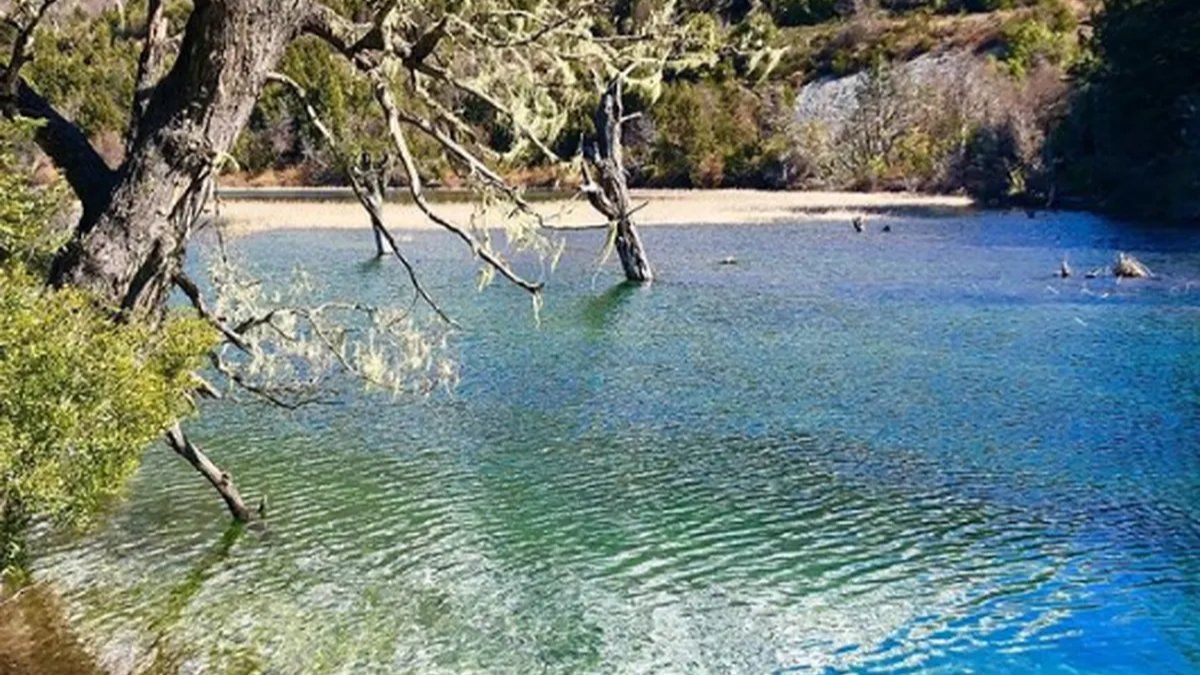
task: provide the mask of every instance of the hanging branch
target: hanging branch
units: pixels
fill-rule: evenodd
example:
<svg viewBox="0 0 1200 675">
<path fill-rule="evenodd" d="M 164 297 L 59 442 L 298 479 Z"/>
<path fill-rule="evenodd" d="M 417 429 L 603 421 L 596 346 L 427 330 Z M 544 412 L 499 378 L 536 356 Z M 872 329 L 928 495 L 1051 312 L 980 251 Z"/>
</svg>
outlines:
<svg viewBox="0 0 1200 675">
<path fill-rule="evenodd" d="M 376 99 L 386 114 L 389 132 L 398 153 L 407 178 L 410 194 L 414 202 L 430 220 L 455 234 L 469 246 L 474 254 L 515 285 L 533 294 L 539 294 L 544 285 L 542 282 L 533 282 L 526 280 L 517 274 L 504 262 L 478 241 L 471 233 L 440 216 L 430 206 L 424 196 L 421 179 L 401 126 L 402 117 L 384 78 L 378 72 L 370 71 Z"/>
<path fill-rule="evenodd" d="M 372 172 L 369 165 L 360 169 L 356 168 L 345 155 L 336 138 L 309 101 L 307 93 L 301 85 L 293 79 L 280 73 L 270 73 L 267 80 L 286 86 L 301 103 L 310 122 L 330 147 L 337 161 L 349 180 L 353 192 L 361 205 L 368 214 L 375 235 L 378 255 L 385 254 L 380 238 L 386 241 L 393 254 L 406 270 L 414 290 L 429 307 L 444 321 L 453 326 L 458 326 L 437 304 L 421 284 L 414 267 L 401 252 L 397 240 L 383 222 L 382 214 L 384 177 L 382 167 Z"/>
</svg>

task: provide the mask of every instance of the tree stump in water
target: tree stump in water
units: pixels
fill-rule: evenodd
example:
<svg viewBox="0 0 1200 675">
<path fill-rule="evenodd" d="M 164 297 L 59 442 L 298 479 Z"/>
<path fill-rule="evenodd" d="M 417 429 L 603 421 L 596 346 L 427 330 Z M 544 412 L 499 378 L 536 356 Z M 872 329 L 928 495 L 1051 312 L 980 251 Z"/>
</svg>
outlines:
<svg viewBox="0 0 1200 675">
<path fill-rule="evenodd" d="M 389 254 L 383 236 L 382 211 L 391 163 L 389 155 L 385 153 L 374 161 L 369 153 L 364 152 L 360 156 L 357 163 L 350 168 L 350 176 L 358 189 L 355 190 L 361 204 L 368 213 L 372 226 L 377 258 Z"/>
<path fill-rule="evenodd" d="M 622 151 L 621 126 L 631 118 L 624 117 L 621 96 L 621 75 L 612 81 L 602 97 L 594 115 L 596 135 L 583 149 L 584 161 L 582 165 L 583 181 L 581 188 L 594 208 L 605 216 L 612 229 L 613 245 L 620 259 L 627 280 L 634 282 L 648 282 L 652 280 L 652 271 L 633 221 Z"/>
</svg>

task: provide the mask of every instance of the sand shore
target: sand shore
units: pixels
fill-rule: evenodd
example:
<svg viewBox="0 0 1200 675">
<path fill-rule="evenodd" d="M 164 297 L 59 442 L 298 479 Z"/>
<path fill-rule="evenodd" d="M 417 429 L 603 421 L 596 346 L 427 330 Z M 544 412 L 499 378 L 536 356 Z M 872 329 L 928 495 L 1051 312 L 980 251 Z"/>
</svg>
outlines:
<svg viewBox="0 0 1200 675">
<path fill-rule="evenodd" d="M 810 218 L 850 217 L 862 214 L 949 214 L 969 209 L 972 203 L 967 197 L 919 195 L 900 193 L 784 192 L 745 190 L 634 190 L 634 204 L 647 204 L 637 212 L 636 221 L 641 225 L 762 223 Z M 281 190 L 232 191 L 222 198 L 219 214 L 234 235 L 278 229 L 357 228 L 367 227 L 366 217 L 358 203 L 344 199 L 330 200 L 328 190 L 307 194 L 302 190 Z M 597 213 L 582 199 L 554 198 L 536 201 L 534 205 L 552 226 L 565 228 L 595 227 L 604 224 Z M 398 230 L 435 228 L 414 205 L 407 203 L 389 203 L 385 209 L 385 217 L 390 227 Z M 434 204 L 439 214 L 455 222 L 466 223 L 475 207 L 470 201 L 451 201 Z M 502 214 L 488 214 L 498 221 Z"/>
</svg>

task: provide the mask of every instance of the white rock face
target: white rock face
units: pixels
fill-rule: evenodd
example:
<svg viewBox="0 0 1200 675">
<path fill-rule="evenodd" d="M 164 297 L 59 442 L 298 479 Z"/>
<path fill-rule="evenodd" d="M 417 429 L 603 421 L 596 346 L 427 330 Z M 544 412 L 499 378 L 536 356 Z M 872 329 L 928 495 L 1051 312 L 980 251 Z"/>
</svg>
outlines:
<svg viewBox="0 0 1200 675">
<path fill-rule="evenodd" d="M 795 122 L 802 124 L 818 123 L 828 134 L 836 135 L 855 109 L 859 92 L 866 82 L 867 75 L 864 71 L 853 75 L 839 78 L 829 77 L 812 82 L 802 87 L 797 95 L 794 106 Z M 893 68 L 897 77 L 916 87 L 929 87 L 940 88 L 969 83 L 973 75 L 986 66 L 986 60 L 967 51 L 951 51 L 925 54 L 913 60 L 894 64 Z"/>
</svg>

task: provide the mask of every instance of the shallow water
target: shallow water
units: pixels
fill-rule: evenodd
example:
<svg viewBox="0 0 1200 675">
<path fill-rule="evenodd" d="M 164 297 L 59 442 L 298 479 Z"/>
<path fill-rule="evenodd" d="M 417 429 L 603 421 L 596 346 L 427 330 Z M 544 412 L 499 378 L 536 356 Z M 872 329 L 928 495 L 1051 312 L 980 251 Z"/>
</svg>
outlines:
<svg viewBox="0 0 1200 675">
<path fill-rule="evenodd" d="M 456 347 L 464 379 L 453 395 L 415 402 L 370 397 L 292 414 L 255 406 L 210 405 L 191 431 L 252 495 L 268 492 L 273 514 L 266 530 L 230 535 L 212 491 L 164 448 L 149 452 L 128 501 L 97 531 L 83 538 L 43 540 L 37 573 L 60 593 L 75 631 L 104 666 L 241 672 L 720 672 L 928 670 L 1001 672 L 1200 671 L 1200 237 L 1166 230 L 1146 231 L 1085 216 L 984 214 L 959 218 L 871 220 L 869 234 L 856 235 L 845 222 L 769 226 L 649 228 L 643 237 L 662 278 L 649 288 L 614 286 L 614 269 L 594 274 L 601 233 L 573 233 L 537 326 L 525 296 L 500 284 L 476 294 L 471 264 L 457 243 L 436 233 L 414 233 L 409 248 L 431 290 L 467 329 Z M 408 298 L 395 266 L 366 263 L 372 246 L 365 232 L 279 232 L 242 239 L 238 246 L 264 274 L 281 276 L 298 263 L 328 282 L 327 293 Z M 1118 248 L 1136 253 L 1159 277 L 1132 283 L 1053 277 L 1063 253 L 1079 271 L 1109 262 Z"/>
</svg>

